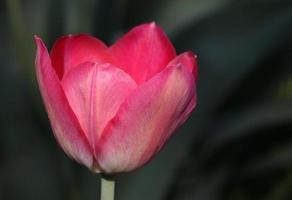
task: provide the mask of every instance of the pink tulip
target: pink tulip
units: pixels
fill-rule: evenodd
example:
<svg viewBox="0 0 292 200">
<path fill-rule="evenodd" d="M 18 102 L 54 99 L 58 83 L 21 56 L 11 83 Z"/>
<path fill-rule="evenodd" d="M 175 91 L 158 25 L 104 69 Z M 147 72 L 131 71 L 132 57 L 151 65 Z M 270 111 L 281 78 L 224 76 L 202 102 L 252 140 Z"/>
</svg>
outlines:
<svg viewBox="0 0 292 200">
<path fill-rule="evenodd" d="M 154 23 L 139 25 L 134 28 L 109 48 L 99 40 L 89 35 L 68 35 L 57 40 L 49 54 L 44 44 L 40 38 L 35 36 L 37 46 L 36 61 L 36 73 L 40 89 L 54 134 L 59 144 L 68 156 L 95 172 L 112 173 L 130 171 L 142 166 L 152 158 L 161 148 L 178 127 L 187 119 L 196 105 L 196 93 L 197 67 L 196 58 L 192 52 L 186 52 L 177 56 L 174 48 L 162 30 Z"/>
</svg>

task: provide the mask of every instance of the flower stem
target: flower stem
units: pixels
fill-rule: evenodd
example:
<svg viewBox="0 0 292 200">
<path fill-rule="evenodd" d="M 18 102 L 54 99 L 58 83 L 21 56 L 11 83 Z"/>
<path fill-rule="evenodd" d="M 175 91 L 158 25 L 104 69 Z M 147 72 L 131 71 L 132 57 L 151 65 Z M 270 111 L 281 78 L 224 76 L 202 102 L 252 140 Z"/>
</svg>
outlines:
<svg viewBox="0 0 292 200">
<path fill-rule="evenodd" d="M 100 200 L 114 200 L 115 187 L 115 183 L 114 179 L 110 176 L 105 175 L 101 175 L 101 196 Z"/>
</svg>

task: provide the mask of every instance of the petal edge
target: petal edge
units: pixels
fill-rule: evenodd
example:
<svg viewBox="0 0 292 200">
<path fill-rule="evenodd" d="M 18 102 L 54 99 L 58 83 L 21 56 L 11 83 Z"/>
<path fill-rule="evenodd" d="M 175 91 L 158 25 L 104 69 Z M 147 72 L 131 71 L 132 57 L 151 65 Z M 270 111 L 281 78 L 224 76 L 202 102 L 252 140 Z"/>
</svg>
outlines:
<svg viewBox="0 0 292 200">
<path fill-rule="evenodd" d="M 53 131 L 55 137 L 62 148 L 69 157 L 86 166 L 89 168 L 92 168 L 94 164 L 93 162 L 92 151 L 90 148 L 82 130 L 76 118 L 69 105 L 62 88 L 57 75 L 51 64 L 51 61 L 47 50 L 44 44 L 41 39 L 37 36 L 35 36 L 35 41 L 37 45 L 37 50 L 35 63 L 37 79 L 39 84 L 40 91 L 46 108 Z"/>
</svg>

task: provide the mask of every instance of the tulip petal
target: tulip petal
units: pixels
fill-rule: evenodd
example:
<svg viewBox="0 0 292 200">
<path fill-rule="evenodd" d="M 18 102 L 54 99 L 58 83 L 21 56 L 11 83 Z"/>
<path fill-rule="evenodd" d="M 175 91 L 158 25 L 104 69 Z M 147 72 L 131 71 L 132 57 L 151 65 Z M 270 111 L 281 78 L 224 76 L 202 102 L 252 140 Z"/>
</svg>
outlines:
<svg viewBox="0 0 292 200">
<path fill-rule="evenodd" d="M 60 79 L 62 79 L 64 73 L 67 73 L 71 68 L 76 66 L 82 63 L 90 61 L 91 62 L 98 62 L 100 63 L 109 62 L 110 60 L 107 47 L 105 46 L 103 42 L 99 40 L 94 37 L 84 34 L 78 35 L 71 35 L 65 36 L 57 40 L 53 46 L 52 50 L 50 55 L 52 60 L 52 64 L 56 71 Z"/>
<path fill-rule="evenodd" d="M 147 82 L 139 86 L 121 106 L 117 114 L 107 125 L 96 147 L 97 156 L 96 159 L 102 169 L 109 173 L 124 171 L 130 171 L 146 163 L 154 154 L 158 152 L 161 147 L 177 127 L 181 124 L 181 120 L 185 120 L 184 116 L 187 108 L 195 95 L 195 84 L 193 76 L 185 66 L 180 65 L 170 66 L 155 76 Z"/>
<path fill-rule="evenodd" d="M 198 79 L 198 68 L 197 57 L 193 52 L 189 51 L 187 52 L 185 52 L 179 55 L 168 64 L 168 66 L 179 65 L 179 64 L 183 65 L 189 69 L 189 70 L 193 75 L 196 82 Z M 188 118 L 191 113 L 191 111 L 195 108 L 197 100 L 196 97 L 196 95 L 194 95 L 191 100 L 185 111 L 181 117 L 180 118 L 180 124 L 179 126 L 185 122 Z"/>
<path fill-rule="evenodd" d="M 179 55 L 168 64 L 169 65 L 174 65 L 181 64 L 185 66 L 192 72 L 195 79 L 197 82 L 198 74 L 198 68 L 197 57 L 193 52 L 189 51 L 187 52 L 185 52 Z"/>
<path fill-rule="evenodd" d="M 80 122 L 82 128 L 86 134 L 92 146 L 94 146 L 104 128 L 110 119 L 114 117 L 117 111 L 120 106 L 128 96 L 137 86 L 134 80 L 130 76 L 120 69 L 110 64 L 100 64 L 88 62 L 76 67 L 66 74 L 62 80 L 62 84 L 70 105 L 75 113 Z"/>
<path fill-rule="evenodd" d="M 123 37 L 110 47 L 110 52 L 113 58 L 113 63 L 118 66 L 126 72 L 139 84 L 149 79 L 159 72 L 163 70 L 166 66 L 176 55 L 175 50 L 165 34 L 163 32 L 155 23 L 150 23 L 138 26 L 134 28 Z"/>
<path fill-rule="evenodd" d="M 86 138 L 83 132 L 77 119 L 69 105 L 57 75 L 55 71 L 52 66 L 50 58 L 47 50 L 43 42 L 39 37 L 35 36 L 35 40 L 37 45 L 37 52 L 35 61 L 37 78 L 42 96 L 50 121 L 54 134 L 58 142 L 68 156 L 74 159 L 78 162 L 83 164 L 89 168 L 91 168 L 93 164 L 93 160 L 92 151 Z"/>
</svg>

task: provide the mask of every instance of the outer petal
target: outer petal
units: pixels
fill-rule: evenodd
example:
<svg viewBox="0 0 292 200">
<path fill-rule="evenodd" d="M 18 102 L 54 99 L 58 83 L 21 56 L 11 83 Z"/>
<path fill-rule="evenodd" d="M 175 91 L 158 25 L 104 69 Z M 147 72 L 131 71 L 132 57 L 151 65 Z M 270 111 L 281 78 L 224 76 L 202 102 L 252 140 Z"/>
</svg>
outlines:
<svg viewBox="0 0 292 200">
<path fill-rule="evenodd" d="M 68 72 L 71 68 L 88 61 L 101 63 L 105 62 L 109 62 L 110 60 L 107 48 L 101 41 L 91 36 L 84 34 L 78 35 L 71 35 L 65 36 L 57 40 L 53 46 L 51 53 L 52 64 L 56 71 L 60 79 L 62 78 L 64 73 Z"/>
<path fill-rule="evenodd" d="M 169 62 L 174 58 L 176 54 L 174 48 L 161 29 L 153 23 L 145 24 L 138 26 L 133 29 L 118 41 L 114 45 L 110 47 L 110 52 L 114 60 L 113 63 L 118 66 L 132 76 L 133 79 L 139 84 L 149 79 L 159 72 L 164 69 Z"/>
<path fill-rule="evenodd" d="M 189 51 L 187 52 L 185 52 L 179 55 L 168 64 L 170 65 L 174 65 L 181 64 L 185 66 L 193 73 L 195 80 L 197 80 L 198 76 L 198 68 L 197 57 L 193 52 Z"/>
<path fill-rule="evenodd" d="M 102 169 L 109 173 L 132 170 L 146 163 L 161 147 L 173 132 L 180 124 L 185 111 L 195 94 L 194 88 L 195 84 L 194 79 L 192 75 L 187 68 L 181 65 L 170 66 L 152 79 L 138 87 L 131 96 L 121 106 L 117 114 L 109 123 L 105 129 L 96 147 L 98 148 L 97 160 Z"/>
<path fill-rule="evenodd" d="M 92 146 L 94 146 L 104 128 L 108 122 L 110 120 L 114 117 L 117 111 L 120 106 L 128 96 L 137 86 L 134 80 L 127 74 L 120 69 L 110 64 L 84 63 L 73 69 L 63 77 L 62 84 L 69 102 L 76 115 Z"/>
<path fill-rule="evenodd" d="M 168 64 L 168 66 L 179 65 L 179 64 L 183 65 L 189 69 L 189 70 L 193 75 L 196 82 L 198 79 L 198 68 L 197 57 L 193 52 L 189 51 L 187 52 L 185 52 L 179 55 Z M 184 123 L 188 118 L 192 111 L 195 107 L 197 102 L 196 95 L 193 96 L 193 97 L 182 116 L 180 118 L 180 125 Z"/>
<path fill-rule="evenodd" d="M 92 151 L 79 124 L 79 123 L 69 105 L 66 98 L 56 73 L 52 67 L 50 58 L 46 48 L 41 39 L 35 36 L 35 40 L 37 45 L 36 64 L 36 72 L 39 85 L 40 89 L 45 105 L 50 121 L 54 134 L 56 138 L 60 145 L 69 157 L 73 158 L 78 162 L 85 165 L 89 168 L 91 168 L 93 164 L 93 160 Z"/>
</svg>

